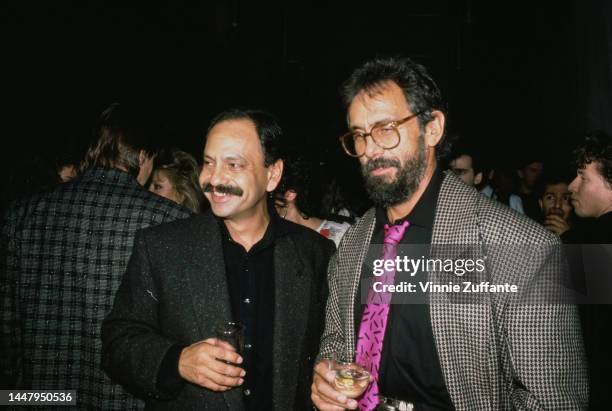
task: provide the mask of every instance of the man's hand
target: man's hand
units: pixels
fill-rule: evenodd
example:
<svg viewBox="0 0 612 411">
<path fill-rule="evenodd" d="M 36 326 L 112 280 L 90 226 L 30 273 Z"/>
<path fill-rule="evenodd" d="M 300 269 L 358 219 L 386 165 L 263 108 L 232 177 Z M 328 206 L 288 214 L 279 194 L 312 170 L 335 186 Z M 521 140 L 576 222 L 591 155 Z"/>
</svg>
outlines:
<svg viewBox="0 0 612 411">
<path fill-rule="evenodd" d="M 237 354 L 234 348 L 226 342 L 213 338 L 208 339 L 195 343 L 183 349 L 179 358 L 179 373 L 183 379 L 200 386 L 215 391 L 225 391 L 243 384 L 245 373 L 244 369 L 222 362 L 225 361 L 235 364 L 241 364 L 243 360 L 241 356 Z"/>
<path fill-rule="evenodd" d="M 322 360 L 315 366 L 314 370 L 313 383 L 311 387 L 311 398 L 315 406 L 322 411 L 342 411 L 346 409 L 356 409 L 358 404 L 355 400 L 347 398 L 347 396 L 335 390 L 332 385 L 335 377 L 335 372 L 330 369 L 330 364 L 329 360 Z"/>
<path fill-rule="evenodd" d="M 564 233 L 570 229 L 569 224 L 561 217 L 557 215 L 553 214 L 549 214 L 544 221 L 544 227 L 556 234 L 560 236 Z"/>
</svg>

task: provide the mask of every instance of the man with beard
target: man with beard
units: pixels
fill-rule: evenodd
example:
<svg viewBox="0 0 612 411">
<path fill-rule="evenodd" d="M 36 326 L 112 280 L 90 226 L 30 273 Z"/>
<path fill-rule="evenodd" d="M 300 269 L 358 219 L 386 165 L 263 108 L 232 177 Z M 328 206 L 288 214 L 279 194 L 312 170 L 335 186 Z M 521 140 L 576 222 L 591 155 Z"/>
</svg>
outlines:
<svg viewBox="0 0 612 411">
<path fill-rule="evenodd" d="M 375 204 L 346 234 L 330 265 L 328 276 L 330 295 L 327 305 L 326 324 L 312 386 L 312 399 L 318 409 L 328 411 L 359 408 L 365 410 L 580 409 L 587 403 L 588 391 L 583 349 L 575 305 L 551 303 L 535 305 L 517 304 L 504 296 L 489 296 L 475 304 L 447 294 L 427 295 L 431 304 L 394 304 L 399 296 L 372 292 L 374 272 L 368 262 L 375 245 L 384 243 L 382 260 L 393 259 L 399 245 L 422 244 L 451 249 L 457 245 L 485 263 L 485 276 L 493 282 L 503 277 L 522 286 L 537 278 L 554 278 L 559 268 L 553 253 L 560 243 L 558 238 L 533 221 L 482 196 L 452 173 L 441 174 L 437 166 L 436 147 L 443 137 L 445 121 L 439 89 L 424 67 L 404 58 L 370 60 L 354 72 L 342 87 L 351 131 L 340 138 L 346 154 L 359 159 L 368 193 Z M 348 398 L 335 383 L 334 358 L 351 357 L 370 372 L 371 382 L 361 397 Z M 388 269 L 380 279 L 398 284 L 394 269 Z M 433 279 L 444 275 L 432 269 L 421 274 Z M 512 245 L 519 246 L 520 253 L 509 252 Z M 452 272 L 445 279 L 458 278 Z"/>
<path fill-rule="evenodd" d="M 155 230 L 144 230 L 138 234 L 128 270 L 118 292 L 114 307 L 103 326 L 103 365 L 111 377 L 147 400 L 149 409 L 254 410 L 292 410 L 311 409 L 309 390 L 313 364 L 322 331 L 327 290 L 325 281 L 327 264 L 334 249 L 333 243 L 310 229 L 281 219 L 266 198 L 275 189 L 282 175 L 283 163 L 279 153 L 281 129 L 270 115 L 260 111 L 232 110 L 221 114 L 213 120 L 207 135 L 200 181 L 212 210 L 178 224 L 166 224 Z M 236 329 L 244 328 L 244 345 L 233 346 L 218 338 L 217 327 L 230 321 L 242 323 Z"/>
</svg>

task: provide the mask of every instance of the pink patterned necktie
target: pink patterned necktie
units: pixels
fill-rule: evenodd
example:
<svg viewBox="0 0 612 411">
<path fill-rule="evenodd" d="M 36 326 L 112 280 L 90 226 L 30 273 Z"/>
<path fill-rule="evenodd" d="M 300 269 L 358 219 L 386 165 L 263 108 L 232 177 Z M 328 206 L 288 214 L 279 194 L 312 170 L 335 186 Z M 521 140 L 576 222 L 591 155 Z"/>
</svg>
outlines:
<svg viewBox="0 0 612 411">
<path fill-rule="evenodd" d="M 391 298 L 391 293 L 377 293 L 370 287 L 367 298 L 367 304 L 363 313 L 359 331 L 356 356 L 356 361 L 361 364 L 371 373 L 373 380 L 359 402 L 360 411 L 372 411 L 378 406 L 378 374 L 383 343 Z M 405 221 L 401 224 L 390 226 L 385 223 L 384 230 L 383 260 L 395 260 L 397 253 L 397 246 L 403 237 L 406 229 L 410 226 L 409 221 Z M 395 270 L 386 271 L 374 281 L 379 281 L 383 284 L 394 284 Z"/>
</svg>

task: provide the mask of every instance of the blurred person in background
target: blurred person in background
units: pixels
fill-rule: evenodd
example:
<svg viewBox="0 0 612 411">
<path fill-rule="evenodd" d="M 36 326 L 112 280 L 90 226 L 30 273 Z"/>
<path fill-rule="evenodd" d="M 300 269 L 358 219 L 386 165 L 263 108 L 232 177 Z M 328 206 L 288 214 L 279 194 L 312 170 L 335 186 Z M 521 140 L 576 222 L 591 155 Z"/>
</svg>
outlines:
<svg viewBox="0 0 612 411">
<path fill-rule="evenodd" d="M 69 152 L 57 155 L 55 159 L 55 164 L 58 177 L 60 182 L 66 182 L 70 181 L 76 177 L 78 173 L 79 165 L 80 161 L 80 157 L 73 153 Z"/>
<path fill-rule="evenodd" d="M 534 192 L 538 195 L 538 202 L 541 212 L 541 216 L 539 219 L 546 228 L 561 237 L 571 229 L 572 221 L 573 207 L 571 203 L 571 193 L 568 188 L 571 179 L 566 171 L 562 170 L 551 170 L 545 171 Z"/>
<path fill-rule="evenodd" d="M 587 136 L 581 146 L 575 150 L 575 161 L 577 169 L 577 175 L 569 186 L 573 206 L 577 215 L 584 218 L 591 218 L 595 219 L 584 234 L 584 242 L 607 244 L 612 243 L 612 142 L 610 136 L 602 132 L 596 132 Z"/>
<path fill-rule="evenodd" d="M 537 221 L 540 216 L 540 209 L 538 205 L 538 197 L 535 188 L 536 188 L 544 170 L 544 163 L 539 154 L 532 154 L 523 158 L 517 170 L 517 174 L 519 178 L 519 183 L 517 193 L 521 200 L 524 211 L 527 216 Z"/>
<path fill-rule="evenodd" d="M 349 222 L 319 218 L 323 215 L 321 210 L 323 185 L 322 177 L 313 162 L 299 158 L 288 158 L 285 162 L 285 166 L 282 179 L 276 191 L 275 204 L 278 212 L 281 217 L 314 230 L 325 237 L 334 241 L 337 247 L 343 235 L 350 226 Z"/>
<path fill-rule="evenodd" d="M 483 172 L 482 157 L 476 148 L 472 146 L 462 139 L 456 138 L 453 143 L 449 158 L 449 169 L 462 180 L 467 184 L 471 186 L 478 187 L 481 183 L 483 179 Z"/>
<path fill-rule="evenodd" d="M 489 183 L 481 190 L 481 194 L 487 197 L 502 203 L 521 214 L 525 214 L 521 198 L 515 194 L 514 174 L 511 168 L 507 165 L 502 164 L 495 167 L 489 174 Z"/>
<path fill-rule="evenodd" d="M 200 168 L 194 157 L 187 153 L 175 148 L 161 151 L 155 159 L 154 164 L 154 168 L 149 186 L 149 191 L 182 205 L 189 209 L 194 213 L 200 213 L 207 204 L 203 193 L 198 181 L 198 177 L 200 172 Z"/>
<path fill-rule="evenodd" d="M 588 304 L 580 305 L 580 311 L 583 328 L 583 335 L 589 367 L 591 388 L 590 409 L 597 410 L 609 409 L 610 373 L 612 366 L 612 355 L 609 350 L 612 345 L 612 334 L 610 323 L 612 316 L 612 274 L 610 270 L 612 266 L 612 204 L 612 137 L 604 132 L 595 132 L 587 135 L 574 152 L 574 158 L 577 175 L 570 184 L 571 200 L 576 214 L 585 219 L 567 238 L 581 250 L 581 262 L 579 275 L 583 273 L 586 285 Z"/>
<path fill-rule="evenodd" d="M 127 267 L 136 230 L 189 216 L 188 210 L 151 193 L 143 187 L 151 173 L 153 160 L 157 147 L 152 140 L 151 114 L 142 108 L 113 104 L 102 113 L 91 145 L 81 165 L 79 176 L 69 182 L 55 185 L 54 189 L 18 200 L 6 213 L 1 233 L 0 252 L 0 387 L 27 390 L 76 390 L 76 406 L 80 409 L 98 409 L 111 410 L 142 409 L 144 404 L 107 377 L 100 365 L 101 351 L 100 326 L 106 314 L 110 311 L 116 291 Z M 47 167 L 53 173 L 54 167 Z"/>
</svg>

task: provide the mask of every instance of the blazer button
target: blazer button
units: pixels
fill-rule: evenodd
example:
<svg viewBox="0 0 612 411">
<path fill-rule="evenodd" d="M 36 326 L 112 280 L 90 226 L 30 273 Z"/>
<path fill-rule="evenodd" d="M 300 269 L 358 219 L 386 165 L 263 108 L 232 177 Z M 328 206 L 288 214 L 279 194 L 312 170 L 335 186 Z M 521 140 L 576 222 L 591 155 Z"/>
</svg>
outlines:
<svg viewBox="0 0 612 411">
<path fill-rule="evenodd" d="M 250 396 L 251 392 L 250 389 L 245 389 L 243 392 L 245 396 Z"/>
</svg>

